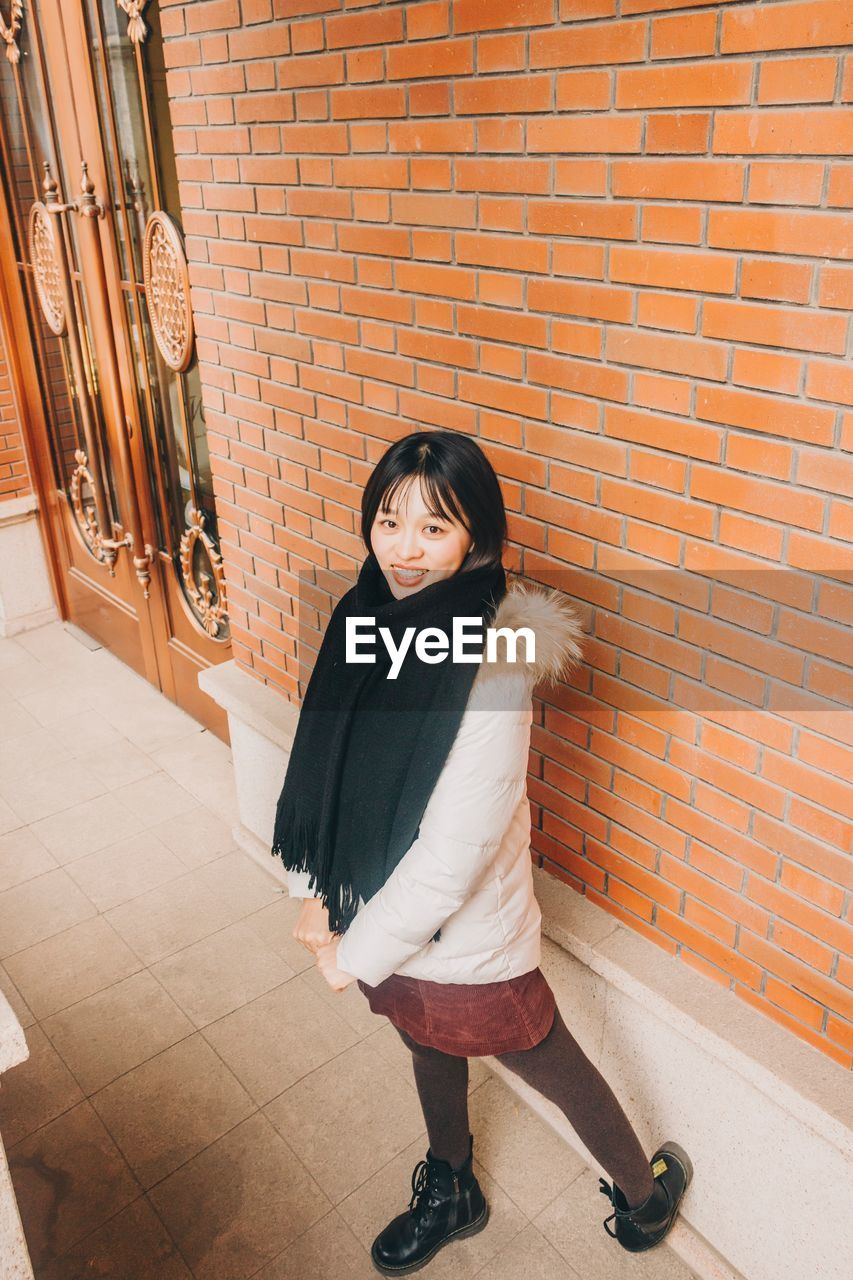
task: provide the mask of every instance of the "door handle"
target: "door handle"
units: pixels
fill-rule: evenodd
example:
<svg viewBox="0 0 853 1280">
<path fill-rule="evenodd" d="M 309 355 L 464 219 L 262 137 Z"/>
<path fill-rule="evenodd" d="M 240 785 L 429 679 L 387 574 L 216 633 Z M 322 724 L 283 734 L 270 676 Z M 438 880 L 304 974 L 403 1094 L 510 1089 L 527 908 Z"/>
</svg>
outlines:
<svg viewBox="0 0 853 1280">
<path fill-rule="evenodd" d="M 95 287 L 90 305 L 98 315 L 99 329 L 106 345 L 102 384 L 103 393 L 109 404 L 110 418 L 115 424 L 115 435 L 128 505 L 129 527 L 123 543 L 131 549 L 134 569 L 145 599 L 150 597 L 151 570 L 155 557 L 154 548 L 144 542 L 141 515 L 135 481 L 118 359 L 108 302 L 107 274 L 97 221 L 107 213 L 104 204 L 97 199 L 87 163 L 82 160 L 81 193 L 75 207 L 82 220 L 80 228 L 81 239 L 88 243 L 95 274 Z"/>
<path fill-rule="evenodd" d="M 108 536 L 112 529 L 112 522 L 106 499 L 106 475 L 100 439 L 96 426 L 90 383 L 86 375 L 62 221 L 63 215 L 77 208 L 75 204 L 62 202 L 57 181 L 51 174 L 49 162 L 44 161 L 43 202 L 34 202 L 29 215 L 29 251 L 39 300 L 50 330 L 59 337 L 67 333 L 70 360 L 77 389 L 77 397 L 86 449 L 75 450 L 76 467 L 72 475 L 70 486 L 72 504 L 80 531 L 95 558 L 106 565 L 111 576 L 115 576 L 115 564 L 118 550 L 124 543 Z M 94 507 L 84 505 L 82 490 L 84 480 L 91 489 Z"/>
</svg>

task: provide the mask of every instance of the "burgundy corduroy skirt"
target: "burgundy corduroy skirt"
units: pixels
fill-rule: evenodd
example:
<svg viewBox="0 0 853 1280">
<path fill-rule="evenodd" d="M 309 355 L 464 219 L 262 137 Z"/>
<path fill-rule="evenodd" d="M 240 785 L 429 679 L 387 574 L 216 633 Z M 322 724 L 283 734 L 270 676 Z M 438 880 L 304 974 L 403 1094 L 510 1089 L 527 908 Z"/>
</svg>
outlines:
<svg viewBox="0 0 853 1280">
<path fill-rule="evenodd" d="M 441 983 L 394 974 L 373 988 L 358 978 L 358 985 L 366 997 L 373 1012 L 385 1016 L 419 1043 L 455 1055 L 469 1057 L 486 1056 L 532 1047 L 544 1039 L 552 1025 L 556 1006 L 553 993 L 539 967 L 514 979 L 478 984 Z"/>
</svg>

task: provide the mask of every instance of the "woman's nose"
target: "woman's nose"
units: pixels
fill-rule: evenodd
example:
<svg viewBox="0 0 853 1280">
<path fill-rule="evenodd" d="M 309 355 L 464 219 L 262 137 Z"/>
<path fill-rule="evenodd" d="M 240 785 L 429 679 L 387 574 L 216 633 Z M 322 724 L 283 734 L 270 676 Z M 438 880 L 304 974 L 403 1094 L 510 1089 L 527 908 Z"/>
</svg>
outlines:
<svg viewBox="0 0 853 1280">
<path fill-rule="evenodd" d="M 398 543 L 398 553 L 403 560 L 408 561 L 417 558 L 420 553 L 420 549 L 416 530 L 401 531 L 400 539 Z"/>
</svg>

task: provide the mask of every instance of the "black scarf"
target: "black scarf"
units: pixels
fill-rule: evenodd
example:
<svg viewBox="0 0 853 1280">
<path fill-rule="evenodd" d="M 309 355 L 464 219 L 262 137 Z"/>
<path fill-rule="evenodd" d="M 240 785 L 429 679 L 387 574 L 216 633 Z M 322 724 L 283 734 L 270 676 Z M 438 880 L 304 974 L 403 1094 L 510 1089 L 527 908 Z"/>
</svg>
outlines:
<svg viewBox="0 0 853 1280">
<path fill-rule="evenodd" d="M 356 583 L 333 609 L 304 698 L 276 814 L 272 852 L 290 870 L 309 871 L 314 892 L 328 909 L 330 931 L 344 934 L 356 913 L 359 896 L 367 902 L 381 887 L 416 838 L 424 811 L 457 733 L 479 665 L 452 662 L 453 617 L 477 617 L 488 627 L 507 589 L 504 568 L 479 567 L 435 581 L 397 601 L 372 551 L 363 563 Z M 376 653 L 375 665 L 345 663 L 345 620 L 349 615 L 372 619 L 361 633 L 375 635 L 375 644 L 358 646 L 361 653 Z M 418 631 L 426 626 L 442 628 L 451 645 L 441 663 L 427 664 L 417 657 L 414 643 Z M 398 648 L 406 627 L 417 628 L 396 679 L 386 678 L 392 662 L 378 629 L 387 626 Z M 483 655 L 484 629 L 466 625 L 465 653 Z"/>
</svg>

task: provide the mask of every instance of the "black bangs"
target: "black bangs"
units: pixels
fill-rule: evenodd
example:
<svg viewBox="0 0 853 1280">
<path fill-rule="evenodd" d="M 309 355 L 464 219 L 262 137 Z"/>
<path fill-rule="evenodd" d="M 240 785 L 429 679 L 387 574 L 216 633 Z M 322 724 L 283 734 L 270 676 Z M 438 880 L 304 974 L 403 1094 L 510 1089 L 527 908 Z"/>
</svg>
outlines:
<svg viewBox="0 0 853 1280">
<path fill-rule="evenodd" d="M 370 534 L 378 513 L 388 511 L 403 488 L 420 479 L 425 499 L 436 518 L 460 522 L 472 538 L 472 547 L 463 564 L 462 569 L 500 566 L 507 534 L 507 522 L 503 498 L 496 474 L 484 451 L 474 438 L 447 430 L 413 432 L 391 445 L 376 465 L 366 484 L 362 497 L 362 536 L 366 546 L 372 551 Z"/>
<path fill-rule="evenodd" d="M 402 495 L 419 478 L 425 491 L 429 514 L 448 521 L 457 520 L 468 529 L 468 522 L 463 511 L 461 511 L 446 477 L 431 470 L 428 456 L 423 470 L 409 475 L 401 475 L 391 482 L 385 494 L 380 498 L 379 509 L 383 512 L 390 511 L 398 494 Z"/>
</svg>

